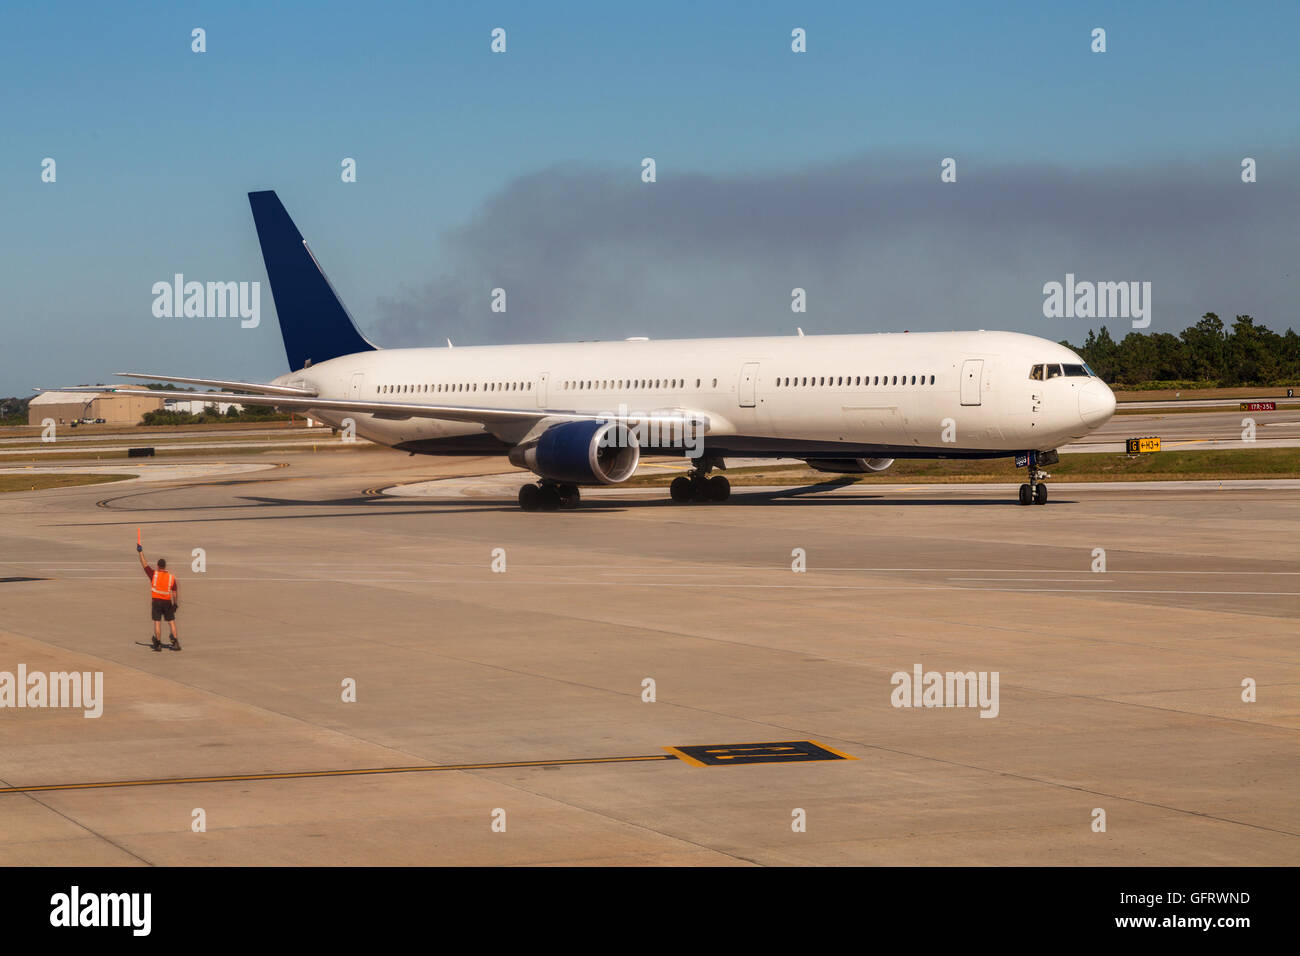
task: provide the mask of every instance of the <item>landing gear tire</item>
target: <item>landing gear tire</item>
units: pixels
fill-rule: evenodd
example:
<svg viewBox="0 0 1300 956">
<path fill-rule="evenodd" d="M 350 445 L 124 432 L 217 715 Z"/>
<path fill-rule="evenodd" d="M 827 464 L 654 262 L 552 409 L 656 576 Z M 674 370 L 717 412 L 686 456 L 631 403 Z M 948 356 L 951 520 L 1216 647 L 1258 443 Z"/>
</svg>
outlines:
<svg viewBox="0 0 1300 956">
<path fill-rule="evenodd" d="M 1033 503 L 1036 505 L 1043 505 L 1047 502 L 1048 494 L 1047 487 L 1044 483 L 1040 482 L 1034 486 L 1033 493 Z"/>
<path fill-rule="evenodd" d="M 1032 503 L 1033 499 L 1033 490 L 1029 484 L 1026 483 L 1019 486 L 1019 505 L 1028 505 Z"/>
<path fill-rule="evenodd" d="M 696 466 L 686 475 L 679 476 L 670 483 L 670 497 L 674 503 L 701 502 L 719 502 L 727 500 L 730 494 L 730 482 L 722 475 L 709 476 L 708 472 L 714 468 L 725 468 L 725 463 L 722 458 L 710 457 L 700 459 Z"/>
<path fill-rule="evenodd" d="M 542 505 L 542 488 L 535 484 L 529 484 L 521 487 L 518 494 L 519 507 L 524 511 L 535 511 L 540 509 Z"/>
<path fill-rule="evenodd" d="M 525 511 L 554 511 L 564 507 L 576 507 L 580 499 L 578 488 L 572 485 L 558 485 L 551 483 L 541 483 L 522 486 L 519 491 L 518 500 L 520 508 Z"/>
</svg>

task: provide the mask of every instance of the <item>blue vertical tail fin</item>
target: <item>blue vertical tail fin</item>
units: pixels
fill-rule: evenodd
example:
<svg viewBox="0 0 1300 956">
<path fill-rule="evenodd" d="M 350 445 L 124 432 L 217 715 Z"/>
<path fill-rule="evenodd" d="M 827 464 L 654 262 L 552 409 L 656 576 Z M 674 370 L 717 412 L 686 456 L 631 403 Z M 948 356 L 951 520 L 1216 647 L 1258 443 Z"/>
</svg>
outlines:
<svg viewBox="0 0 1300 956">
<path fill-rule="evenodd" d="M 290 368 L 294 370 L 344 355 L 374 350 L 375 346 L 362 336 L 273 189 L 248 194 Z"/>
</svg>

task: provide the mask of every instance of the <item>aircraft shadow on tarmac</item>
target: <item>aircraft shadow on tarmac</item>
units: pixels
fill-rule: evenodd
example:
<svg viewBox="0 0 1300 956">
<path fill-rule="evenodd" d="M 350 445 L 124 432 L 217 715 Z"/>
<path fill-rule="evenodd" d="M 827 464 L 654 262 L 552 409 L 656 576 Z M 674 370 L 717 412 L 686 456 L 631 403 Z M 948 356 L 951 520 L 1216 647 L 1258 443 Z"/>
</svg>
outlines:
<svg viewBox="0 0 1300 956">
<path fill-rule="evenodd" d="M 982 498 L 953 495 L 907 498 L 865 491 L 850 493 L 824 494 L 837 486 L 814 485 L 753 492 L 733 489 L 732 499 L 736 504 L 762 505 L 830 506 L 848 504 L 870 504 L 892 506 L 944 507 L 949 506 L 1000 506 L 1009 505 L 1021 507 L 1014 497 L 1001 494 L 994 498 Z M 1046 505 L 1075 503 L 1070 499 L 1051 499 Z M 924 490 L 912 494 L 925 495 Z"/>
<path fill-rule="evenodd" d="M 154 505 L 132 500 L 167 491 L 193 491 L 202 486 L 181 486 L 106 499 L 98 503 L 102 507 L 136 513 L 143 511 L 183 511 L 206 512 L 230 510 L 317 509 L 354 509 L 330 515 L 310 514 L 260 514 L 248 520 L 273 519 L 285 520 L 384 513 L 401 516 L 506 512 L 519 511 L 517 503 L 512 499 L 472 498 L 425 498 L 386 496 L 375 493 L 326 498 L 287 498 L 267 496 L 242 496 L 231 502 L 184 505 Z M 810 485 L 754 491 L 735 489 L 728 503 L 675 503 L 666 495 L 632 499 L 607 499 L 588 497 L 577 507 L 554 513 L 599 514 L 643 508 L 673 508 L 682 509 L 748 506 L 821 506 L 872 505 L 890 507 L 1021 507 L 1014 498 L 1001 494 L 994 498 L 957 495 L 904 497 L 868 492 L 825 494 L 846 484 L 841 482 L 823 482 Z M 234 521 L 240 518 L 195 517 L 166 518 L 170 522 Z M 1052 499 L 1048 505 L 1072 504 L 1071 499 Z"/>
</svg>

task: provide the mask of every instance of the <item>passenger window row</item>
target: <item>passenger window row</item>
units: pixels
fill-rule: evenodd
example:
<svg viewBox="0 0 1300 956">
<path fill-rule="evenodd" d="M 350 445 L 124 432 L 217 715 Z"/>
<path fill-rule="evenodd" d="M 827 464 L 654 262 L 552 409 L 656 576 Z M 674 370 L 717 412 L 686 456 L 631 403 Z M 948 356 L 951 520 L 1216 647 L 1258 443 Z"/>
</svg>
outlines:
<svg viewBox="0 0 1300 956">
<path fill-rule="evenodd" d="M 775 387 L 870 387 L 908 385 L 935 385 L 936 375 L 921 375 L 776 377 Z M 376 387 L 379 394 L 432 394 L 473 392 L 530 391 L 534 388 L 532 382 L 508 381 L 504 382 L 478 382 L 403 384 L 387 384 Z M 579 391 L 682 389 L 688 387 L 687 380 L 680 378 L 658 379 L 568 380 L 560 382 L 562 390 Z M 1030 378 L 1041 377 L 1043 366 L 1035 366 Z M 1070 370 L 1084 368 L 1080 366 L 1065 366 L 1068 374 L 1089 374 Z M 696 378 L 693 385 L 697 389 L 703 388 L 703 379 Z M 717 389 L 718 379 L 712 378 L 710 387 Z M 1058 370 L 1049 377 L 1060 374 L 1060 366 L 1051 366 Z"/>
<path fill-rule="evenodd" d="M 912 385 L 935 385 L 936 375 L 930 374 L 927 379 L 926 375 L 911 375 L 909 380 L 909 375 L 861 376 L 840 376 L 778 377 L 775 382 L 776 387 L 866 387 Z"/>
<path fill-rule="evenodd" d="M 616 390 L 681 389 L 688 388 L 687 380 L 682 378 L 672 378 L 670 379 L 629 379 L 607 380 L 563 380 L 561 385 L 562 390 L 599 390 L 603 391 Z M 694 380 L 694 388 L 698 389 L 702 388 L 702 379 L 698 378 Z M 713 378 L 711 387 L 716 388 L 718 382 L 717 378 Z"/>
<path fill-rule="evenodd" d="M 378 386 L 378 394 L 432 394 L 448 392 L 509 391 L 531 391 L 534 386 L 531 382 L 515 382 L 451 383 L 439 383 L 399 385 L 393 384 Z"/>
</svg>

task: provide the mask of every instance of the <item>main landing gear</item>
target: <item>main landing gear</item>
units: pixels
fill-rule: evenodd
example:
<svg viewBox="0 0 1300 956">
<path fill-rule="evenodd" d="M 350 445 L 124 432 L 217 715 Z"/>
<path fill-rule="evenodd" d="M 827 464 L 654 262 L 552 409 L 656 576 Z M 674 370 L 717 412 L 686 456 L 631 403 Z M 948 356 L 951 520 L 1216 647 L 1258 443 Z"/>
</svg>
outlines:
<svg viewBox="0 0 1300 956">
<path fill-rule="evenodd" d="M 708 476 L 707 472 L 717 465 L 721 465 L 721 460 L 709 460 L 703 462 L 687 475 L 675 478 L 670 485 L 670 495 L 673 503 L 685 503 L 693 501 L 716 503 L 727 500 L 730 494 L 730 484 L 727 478 L 721 475 Z"/>
<path fill-rule="evenodd" d="M 559 509 L 576 507 L 580 501 L 580 492 L 576 485 L 560 483 L 544 479 L 538 483 L 522 486 L 519 492 L 518 499 L 521 509 L 525 511 L 554 511 Z"/>
</svg>

